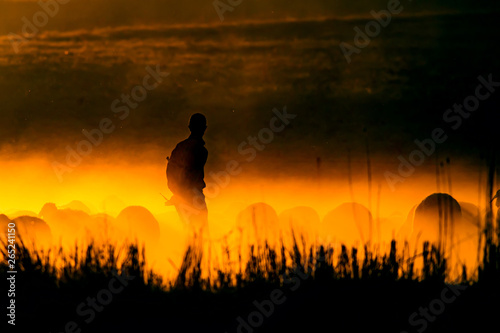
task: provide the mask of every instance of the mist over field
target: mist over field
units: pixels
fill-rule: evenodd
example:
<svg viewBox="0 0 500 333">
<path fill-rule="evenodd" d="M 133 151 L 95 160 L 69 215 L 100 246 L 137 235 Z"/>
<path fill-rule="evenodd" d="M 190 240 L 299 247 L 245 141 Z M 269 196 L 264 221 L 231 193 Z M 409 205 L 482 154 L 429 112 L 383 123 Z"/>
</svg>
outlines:
<svg viewBox="0 0 500 333">
<path fill-rule="evenodd" d="M 485 157 L 497 143 L 499 96 L 493 91 L 468 118 L 444 118 L 445 113 L 474 93 L 483 80 L 500 81 L 495 13 L 488 13 L 493 7 L 469 1 L 417 1 L 403 4 L 404 10 L 398 15 L 347 62 L 339 46 L 342 42 L 354 45 L 355 27 L 363 28 L 371 18 L 370 10 L 385 10 L 388 2 L 316 2 L 247 1 L 224 13 L 223 23 L 210 1 L 175 2 L 171 1 L 73 1 L 60 6 L 58 14 L 15 51 L 10 33 L 22 34 L 24 16 L 30 19 L 40 8 L 36 2 L 0 2 L 0 136 L 1 170 L 5 180 L 1 211 L 30 210 L 37 213 L 46 201 L 62 205 L 78 199 L 102 212 L 105 200 L 115 196 L 128 205 L 143 205 L 157 215 L 166 211 L 160 193 L 168 195 L 165 178 L 165 159 L 179 141 L 188 136 L 187 122 L 191 113 L 202 112 L 208 117 L 206 181 L 217 186 L 207 188 L 209 208 L 219 217 L 231 209 L 226 227 L 233 225 L 232 217 L 244 206 L 259 201 L 270 202 L 278 211 L 299 205 L 310 205 L 322 215 L 343 202 L 357 201 L 385 216 L 396 213 L 403 219 L 414 205 L 434 191 L 451 191 L 460 199 L 483 205 L 480 181 L 485 179 Z M 386 172 L 398 175 L 402 157 L 407 161 L 417 149 L 425 158 L 411 175 L 394 184 L 387 180 Z M 139 103 L 123 100 L 157 71 L 156 84 Z M 238 161 L 242 173 L 218 183 L 230 160 Z M 282 130 L 265 135 L 277 114 L 291 114 Z M 446 139 L 424 151 L 414 141 L 429 142 L 438 128 Z"/>
<path fill-rule="evenodd" d="M 0 0 L 0 255 L 0 275 L 4 283 L 4 320 L 19 332 L 140 332 L 144 331 L 199 332 L 323 332 L 327 326 L 341 332 L 482 332 L 498 326 L 500 263 L 500 165 L 498 141 L 500 118 L 500 46 L 498 42 L 499 2 L 483 0 L 189 0 Z M 193 137 L 171 152 L 193 130 Z"/>
</svg>

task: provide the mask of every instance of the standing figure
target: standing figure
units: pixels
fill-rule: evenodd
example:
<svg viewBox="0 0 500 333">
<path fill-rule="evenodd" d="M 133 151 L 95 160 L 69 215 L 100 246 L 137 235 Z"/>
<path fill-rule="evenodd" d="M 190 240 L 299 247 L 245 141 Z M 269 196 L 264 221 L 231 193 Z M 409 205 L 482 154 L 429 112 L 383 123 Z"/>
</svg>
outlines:
<svg viewBox="0 0 500 333">
<path fill-rule="evenodd" d="M 172 152 L 170 157 L 167 157 L 168 162 L 166 171 L 168 186 L 174 196 L 165 204 L 175 206 L 181 220 L 190 227 L 195 234 L 201 236 L 204 230 L 207 226 L 207 208 L 203 191 L 206 186 L 204 179 L 204 167 L 206 163 L 208 155 L 204 140 L 202 139 L 207 127 L 206 117 L 203 114 L 197 113 L 191 116 L 189 123 L 189 127 L 191 134 L 188 138 L 178 144 Z"/>
</svg>

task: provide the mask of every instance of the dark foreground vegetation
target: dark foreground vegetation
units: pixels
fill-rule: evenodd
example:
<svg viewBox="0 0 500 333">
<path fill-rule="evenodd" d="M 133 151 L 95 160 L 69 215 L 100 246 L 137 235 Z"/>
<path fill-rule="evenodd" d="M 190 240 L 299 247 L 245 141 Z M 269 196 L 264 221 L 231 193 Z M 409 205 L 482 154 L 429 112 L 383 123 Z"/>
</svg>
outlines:
<svg viewBox="0 0 500 333">
<path fill-rule="evenodd" d="M 77 249 L 57 266 L 48 253 L 28 250 L 22 243 L 17 245 L 15 298 L 16 302 L 16 326 L 6 325 L 8 318 L 3 314 L 2 326 L 17 332 L 288 332 L 361 332 L 365 331 L 402 332 L 477 332 L 494 331 L 498 328 L 500 265 L 500 253 L 496 233 L 489 229 L 483 251 L 483 258 L 475 278 L 464 276 L 449 285 L 446 259 L 439 250 L 426 244 L 417 258 L 409 257 L 392 242 L 390 252 L 384 255 L 376 254 L 365 248 L 362 255 L 355 249 L 348 250 L 344 246 L 338 251 L 322 246 L 306 248 L 296 243 L 292 249 L 279 248 L 275 250 L 266 245 L 252 248 L 249 260 L 245 263 L 232 264 L 229 252 L 222 268 L 213 270 L 213 274 L 203 274 L 202 253 L 192 247 L 188 247 L 176 280 L 164 281 L 146 268 L 143 250 L 132 244 L 121 251 L 112 246 L 97 248 L 91 245 L 83 251 Z M 5 258 L 0 265 L 3 284 L 2 293 L 10 287 L 5 283 L 8 269 Z M 417 270 L 418 257 L 424 265 Z M 2 303 L 4 311 L 9 304 Z"/>
</svg>

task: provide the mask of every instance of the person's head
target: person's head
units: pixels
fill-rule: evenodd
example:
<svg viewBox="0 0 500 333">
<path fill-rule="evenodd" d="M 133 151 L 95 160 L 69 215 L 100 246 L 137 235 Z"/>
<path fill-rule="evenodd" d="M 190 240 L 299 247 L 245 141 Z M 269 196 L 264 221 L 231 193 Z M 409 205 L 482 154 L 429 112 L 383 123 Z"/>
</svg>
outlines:
<svg viewBox="0 0 500 333">
<path fill-rule="evenodd" d="M 199 113 L 195 113 L 190 117 L 189 126 L 188 126 L 192 134 L 196 135 L 203 136 L 207 127 L 207 123 L 206 118 L 203 114 Z"/>
</svg>

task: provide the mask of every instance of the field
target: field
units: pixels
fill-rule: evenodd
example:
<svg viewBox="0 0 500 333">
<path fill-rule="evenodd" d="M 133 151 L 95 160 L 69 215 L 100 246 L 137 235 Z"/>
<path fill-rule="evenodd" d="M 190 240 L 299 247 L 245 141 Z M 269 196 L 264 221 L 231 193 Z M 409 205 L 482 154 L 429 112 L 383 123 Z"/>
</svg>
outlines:
<svg viewBox="0 0 500 333">
<path fill-rule="evenodd" d="M 353 43 L 354 28 L 364 26 L 368 18 L 293 18 L 197 23 L 161 24 L 160 13 L 147 13 L 156 19 L 150 22 L 119 21 L 117 15 L 84 28 L 58 21 L 15 50 L 5 31 L 0 40 L 0 170 L 2 177 L 0 200 L 1 227 L 22 214 L 46 221 L 53 234 L 50 246 L 17 235 L 15 256 L 8 252 L 8 241 L 3 239 L 0 272 L 6 290 L 14 288 L 16 325 L 7 328 L 14 332 L 257 332 L 480 332 L 497 329 L 500 306 L 500 224 L 491 200 L 498 186 L 498 92 L 487 99 L 455 129 L 442 117 L 446 111 L 475 92 L 480 77 L 499 81 L 497 14 L 422 13 L 397 17 L 347 63 L 338 44 Z M 172 207 L 166 209 L 162 195 L 170 196 L 165 183 L 165 158 L 187 133 L 187 118 L 194 112 L 203 112 L 209 121 L 205 139 L 209 154 L 205 176 L 211 243 L 200 246 L 186 231 Z M 462 206 L 476 209 L 471 241 L 458 250 L 425 241 L 413 228 L 413 211 L 422 200 L 436 191 L 452 194 Z M 394 189 L 387 180 L 387 171 L 397 172 L 402 157 L 407 159 L 416 148 L 415 140 L 426 140 L 436 128 L 443 128 L 448 138 Z M 368 212 L 370 228 L 360 240 L 345 242 L 339 235 L 354 224 L 337 217 L 337 230 L 324 222 L 335 207 L 358 202 Z M 275 110 L 286 109 L 296 117 L 248 162 L 239 147 L 269 125 Z M 142 102 L 118 112 L 115 103 L 144 82 L 145 75 L 158 68 L 164 74 Z M 115 126 L 77 160 L 71 155 L 106 118 Z M 315 219 L 304 219 L 297 230 L 277 217 L 293 207 L 306 207 Z M 140 215 L 132 233 L 119 213 L 129 206 Z M 242 173 L 220 180 L 229 161 L 240 162 Z M 239 214 L 252 203 L 273 211 L 257 222 L 254 210 Z M 13 288 L 8 260 L 15 259 L 17 272 Z M 88 233 L 97 237 L 94 243 L 88 241 Z M 411 231 L 402 232 L 408 220 Z M 9 18 L 9 28 L 17 23 Z M 272 215 L 275 226 L 266 218 Z"/>
<path fill-rule="evenodd" d="M 417 330 L 430 332 L 484 330 L 495 326 L 499 305 L 495 300 L 499 295 L 499 248 L 490 238 L 485 244 L 483 261 L 480 265 L 478 279 L 472 280 L 464 276 L 453 282 L 446 283 L 447 267 L 445 255 L 426 243 L 420 256 L 423 263 L 422 271 L 414 268 L 417 258 L 399 255 L 394 241 L 388 254 L 366 253 L 363 259 L 355 248 L 336 252 L 331 248 L 320 246 L 301 252 L 297 244 L 291 248 L 272 249 L 267 246 L 252 248 L 252 257 L 237 271 L 230 262 L 230 253 L 215 274 L 204 277 L 201 267 L 202 253 L 194 247 L 187 248 L 177 279 L 167 281 L 147 270 L 143 252 L 134 245 L 119 251 L 111 246 L 100 248 L 91 247 L 77 251 L 81 256 L 64 256 L 64 263 L 57 270 L 47 254 L 26 250 L 22 245 L 17 248 L 17 266 L 19 271 L 16 282 L 17 329 L 62 332 L 66 329 L 96 332 L 150 330 L 170 332 L 194 331 L 217 332 L 231 332 L 320 331 L 326 328 L 336 331 L 359 331 L 367 329 L 383 330 L 387 332 L 413 332 Z M 2 261 L 0 268 L 3 276 L 8 269 Z M 43 301 L 43 307 L 34 304 L 33 300 Z"/>
</svg>

